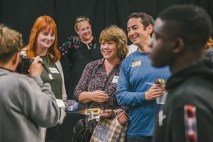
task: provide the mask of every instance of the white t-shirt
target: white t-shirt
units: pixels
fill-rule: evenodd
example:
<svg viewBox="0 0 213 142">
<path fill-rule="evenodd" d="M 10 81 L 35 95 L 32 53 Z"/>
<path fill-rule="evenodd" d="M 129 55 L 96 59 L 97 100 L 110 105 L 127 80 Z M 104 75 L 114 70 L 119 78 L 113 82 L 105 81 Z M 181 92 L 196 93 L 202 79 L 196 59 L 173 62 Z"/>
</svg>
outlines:
<svg viewBox="0 0 213 142">
<path fill-rule="evenodd" d="M 128 48 L 129 50 L 127 56 L 129 55 L 138 49 L 138 46 L 133 44 L 131 44 L 131 46 L 130 44 Z"/>
</svg>

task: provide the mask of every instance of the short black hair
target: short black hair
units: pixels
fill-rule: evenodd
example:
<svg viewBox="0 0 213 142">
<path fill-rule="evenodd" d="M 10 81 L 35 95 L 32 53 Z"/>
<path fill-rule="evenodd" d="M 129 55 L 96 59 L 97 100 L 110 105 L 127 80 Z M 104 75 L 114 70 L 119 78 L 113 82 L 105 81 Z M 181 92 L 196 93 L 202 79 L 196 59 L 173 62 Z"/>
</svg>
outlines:
<svg viewBox="0 0 213 142">
<path fill-rule="evenodd" d="M 204 47 L 204 46 L 212 32 L 212 23 L 211 19 L 207 13 L 203 8 L 193 5 L 188 4 L 190 5 L 175 5 L 168 8 L 164 10 L 159 14 L 158 18 L 159 18 L 166 23 L 166 27 L 172 25 L 172 34 L 175 34 L 170 36 L 178 36 L 182 38 L 186 44 L 190 45 L 188 46 Z"/>
<path fill-rule="evenodd" d="M 136 13 L 132 13 L 128 16 L 128 20 L 131 18 L 141 18 L 142 20 L 142 24 L 144 25 L 144 29 L 145 28 L 151 24 L 152 25 L 154 25 L 154 21 L 153 17 L 146 13 L 140 12 Z"/>
</svg>

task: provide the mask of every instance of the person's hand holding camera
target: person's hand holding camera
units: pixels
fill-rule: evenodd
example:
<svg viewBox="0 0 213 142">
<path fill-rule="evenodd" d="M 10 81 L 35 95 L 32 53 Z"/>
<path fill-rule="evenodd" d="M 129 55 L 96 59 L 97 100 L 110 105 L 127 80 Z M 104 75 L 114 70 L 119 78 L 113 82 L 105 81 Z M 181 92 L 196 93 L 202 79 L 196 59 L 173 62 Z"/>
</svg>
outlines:
<svg viewBox="0 0 213 142">
<path fill-rule="evenodd" d="M 43 69 L 43 67 L 41 63 L 42 63 L 42 59 L 38 56 L 36 56 L 33 61 L 31 65 L 30 66 L 29 70 L 29 74 L 31 77 L 40 76 Z"/>
</svg>

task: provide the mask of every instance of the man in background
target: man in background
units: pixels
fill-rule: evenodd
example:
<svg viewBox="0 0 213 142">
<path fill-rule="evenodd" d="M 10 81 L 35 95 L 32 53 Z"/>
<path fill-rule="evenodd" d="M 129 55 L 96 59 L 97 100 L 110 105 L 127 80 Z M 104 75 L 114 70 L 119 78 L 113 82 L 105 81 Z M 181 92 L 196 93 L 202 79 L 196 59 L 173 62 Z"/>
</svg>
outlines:
<svg viewBox="0 0 213 142">
<path fill-rule="evenodd" d="M 157 69 L 152 67 L 150 59 L 148 57 L 148 52 L 150 48 L 147 44 L 151 41 L 151 37 L 153 30 L 153 26 L 154 22 L 153 18 L 149 15 L 145 13 L 140 12 L 138 13 L 133 13 L 129 15 L 127 24 L 128 38 L 139 48 L 137 50 L 124 59 L 121 65 L 118 82 L 117 89 L 117 95 L 116 95 L 118 102 L 121 106 L 128 106 L 129 108 L 130 121 L 128 126 L 127 135 L 127 142 L 151 142 L 153 134 L 153 129 L 154 125 L 155 115 L 159 109 L 160 105 L 156 103 L 156 98 L 163 95 L 165 91 L 164 87 L 155 85 L 151 86 L 150 83 L 154 83 L 157 79 L 162 78 L 166 80 L 170 74 L 168 68 Z"/>
</svg>

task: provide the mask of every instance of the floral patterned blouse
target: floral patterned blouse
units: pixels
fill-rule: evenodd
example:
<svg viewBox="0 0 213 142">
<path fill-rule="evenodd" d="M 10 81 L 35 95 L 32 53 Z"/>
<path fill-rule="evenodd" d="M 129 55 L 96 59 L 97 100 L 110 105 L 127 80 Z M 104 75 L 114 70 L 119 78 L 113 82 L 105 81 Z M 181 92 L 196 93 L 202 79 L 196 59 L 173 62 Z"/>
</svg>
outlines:
<svg viewBox="0 0 213 142">
<path fill-rule="evenodd" d="M 107 76 L 106 71 L 104 65 L 104 59 L 99 59 L 101 60 L 94 61 L 88 64 L 85 68 L 78 84 L 76 87 L 74 94 L 77 101 L 81 92 L 85 91 L 92 92 L 96 90 L 99 90 L 106 91 L 109 96 L 109 100 L 106 102 L 100 103 L 92 101 L 88 103 L 88 108 L 92 108 L 97 107 L 101 108 L 102 110 L 107 109 L 117 109 L 121 107 L 118 104 L 116 97 L 116 90 L 118 77 L 120 68 L 120 64 L 116 65 L 110 72 Z M 94 121 L 89 121 L 88 125 L 91 132 L 93 131 L 97 123 Z"/>
<path fill-rule="evenodd" d="M 61 47 L 59 47 L 59 50 L 61 54 L 62 66 L 64 71 L 65 81 L 66 88 L 68 96 L 68 99 L 72 99 L 73 93 L 75 88 L 77 84 L 86 65 L 90 62 L 96 60 L 101 59 L 102 57 L 100 50 L 100 45 L 97 39 L 95 37 L 92 41 L 92 42 L 87 45 L 80 41 L 80 38 L 77 36 L 71 36 L 69 37 L 68 37 L 67 41 L 63 43 Z M 63 60 L 67 60 L 68 62 L 68 64 L 63 64 Z"/>
</svg>

